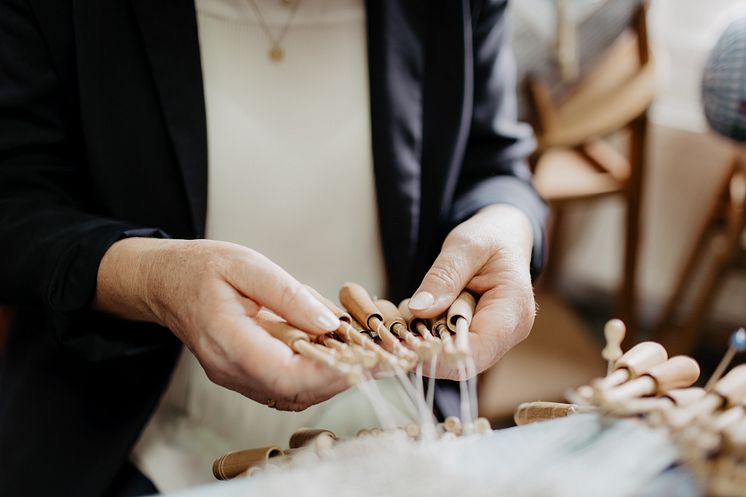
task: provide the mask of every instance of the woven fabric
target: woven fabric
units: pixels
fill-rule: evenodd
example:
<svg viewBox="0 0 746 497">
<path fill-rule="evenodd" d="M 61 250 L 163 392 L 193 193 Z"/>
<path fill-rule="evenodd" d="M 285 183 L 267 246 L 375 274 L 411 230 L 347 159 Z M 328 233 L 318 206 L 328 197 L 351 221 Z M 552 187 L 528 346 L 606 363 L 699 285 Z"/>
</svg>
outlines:
<svg viewBox="0 0 746 497">
<path fill-rule="evenodd" d="M 746 16 L 732 22 L 726 29 L 711 52 L 705 67 L 703 79 L 702 92 L 705 115 L 711 127 L 720 134 L 739 142 L 746 142 Z"/>
</svg>

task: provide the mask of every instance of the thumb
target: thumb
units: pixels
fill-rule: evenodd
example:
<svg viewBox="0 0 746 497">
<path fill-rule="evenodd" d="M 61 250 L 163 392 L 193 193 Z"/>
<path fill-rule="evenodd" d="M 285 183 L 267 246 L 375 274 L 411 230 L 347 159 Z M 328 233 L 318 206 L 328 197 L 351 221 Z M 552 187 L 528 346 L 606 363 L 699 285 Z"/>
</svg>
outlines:
<svg viewBox="0 0 746 497">
<path fill-rule="evenodd" d="M 305 287 L 288 273 L 264 256 L 257 252 L 251 251 L 244 264 L 240 265 L 231 272 L 230 277 L 237 289 L 252 300 L 267 308 L 299 329 L 315 334 L 320 334 L 336 330 L 339 325 L 339 319 Z"/>
<path fill-rule="evenodd" d="M 418 289 L 409 302 L 409 308 L 416 317 L 423 318 L 431 318 L 439 315 L 446 311 L 471 280 L 480 268 L 480 264 L 476 257 L 463 247 L 449 244 L 447 239 L 440 253 L 427 273 Z"/>
</svg>

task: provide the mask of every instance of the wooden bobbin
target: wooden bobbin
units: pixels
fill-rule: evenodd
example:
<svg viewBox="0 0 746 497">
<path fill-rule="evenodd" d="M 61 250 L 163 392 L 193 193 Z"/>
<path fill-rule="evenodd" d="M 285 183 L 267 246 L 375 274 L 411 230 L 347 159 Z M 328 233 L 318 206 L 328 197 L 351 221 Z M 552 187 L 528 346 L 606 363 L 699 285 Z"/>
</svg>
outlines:
<svg viewBox="0 0 746 497">
<path fill-rule="evenodd" d="M 295 352 L 307 358 L 320 363 L 344 375 L 350 384 L 354 384 L 362 380 L 362 371 L 358 368 L 340 361 L 335 356 L 329 349 L 312 344 L 308 335 L 270 313 L 262 311 L 254 318 L 258 324 L 272 336 L 283 342 Z"/>
<path fill-rule="evenodd" d="M 323 296 L 310 286 L 307 286 L 308 290 L 321 302 L 327 306 L 340 321 L 340 325 L 335 334 L 348 345 L 355 344 L 378 355 L 374 342 L 360 332 L 363 328 L 354 320 L 350 314 L 338 306 L 329 299 Z M 371 359 L 367 359 L 364 363 L 369 363 Z"/>
<path fill-rule="evenodd" d="M 686 407 L 667 412 L 665 418 L 670 427 L 680 429 L 698 418 L 709 415 L 725 406 L 734 406 L 739 404 L 746 395 L 746 363 L 735 367 L 726 374 L 717 382 L 712 391 L 696 402 Z"/>
<path fill-rule="evenodd" d="M 364 288 L 360 285 L 355 283 L 345 283 L 340 290 L 339 297 L 341 304 L 350 312 L 351 316 L 369 329 L 376 331 L 385 347 L 401 359 L 401 366 L 406 370 L 412 369 L 418 361 L 418 356 L 413 352 L 405 347 L 401 343 L 384 324 L 383 315 Z"/>
<path fill-rule="evenodd" d="M 347 311 L 358 321 L 369 329 L 375 330 L 375 327 L 371 326 L 371 320 L 374 319 L 381 322 L 383 321 L 383 317 L 380 311 L 375 305 L 368 293 L 361 285 L 355 283 L 347 282 L 340 288 L 339 297 L 340 302 Z"/>
<path fill-rule="evenodd" d="M 514 420 L 517 425 L 523 425 L 550 420 L 575 414 L 587 412 L 594 412 L 597 408 L 590 406 L 581 406 L 574 404 L 540 401 L 535 402 L 529 402 L 520 404 L 514 414 Z"/>
<path fill-rule="evenodd" d="M 394 368 L 401 368 L 406 370 L 409 366 L 408 362 L 401 360 L 378 345 L 374 341 L 370 336 L 359 330 L 363 327 L 357 321 L 348 316 L 347 320 L 340 319 L 340 326 L 336 332 L 336 334 L 342 341 L 351 346 L 352 350 L 358 350 L 357 347 L 361 348 L 376 355 L 378 360 Z"/>
<path fill-rule="evenodd" d="M 405 433 L 409 436 L 409 437 L 414 439 L 419 437 L 421 432 L 420 427 L 417 423 L 408 423 L 404 428 Z"/>
<path fill-rule="evenodd" d="M 716 384 L 714 391 L 723 397 L 729 405 L 736 405 L 741 403 L 746 396 L 746 363 L 733 368 L 720 380 Z"/>
<path fill-rule="evenodd" d="M 251 449 L 229 452 L 224 454 L 214 461 L 212 468 L 213 474 L 217 480 L 225 480 L 237 477 L 251 468 L 264 463 L 272 458 L 284 455 L 284 451 L 277 447 L 265 447 L 261 448 Z"/>
<path fill-rule="evenodd" d="M 600 398 L 602 402 L 616 402 L 655 394 L 664 395 L 669 389 L 689 387 L 698 379 L 700 371 L 698 363 L 690 357 L 684 356 L 677 356 L 649 369 L 641 376 L 617 387 L 600 392 Z"/>
<path fill-rule="evenodd" d="M 350 349 L 356 358 L 359 363 L 364 365 L 367 369 L 372 369 L 379 365 L 381 359 L 379 355 L 373 351 L 365 348 L 357 344 L 349 344 Z"/>
<path fill-rule="evenodd" d="M 582 385 L 573 391 L 573 390 L 568 391 L 567 394 L 573 397 L 568 399 L 573 403 L 579 404 L 583 404 L 583 405 L 592 403 L 594 396 L 594 389 L 589 385 Z"/>
<path fill-rule="evenodd" d="M 469 327 L 471 323 L 476 306 L 476 301 L 474 297 L 471 293 L 465 291 L 460 294 L 447 311 L 447 327 L 456 334 L 456 342 L 455 347 L 458 352 L 465 356 L 470 355 L 469 338 Z"/>
<path fill-rule="evenodd" d="M 462 435 L 462 425 L 460 420 L 455 416 L 447 416 L 443 423 L 443 427 L 446 432 L 451 433 L 455 435 Z"/>
<path fill-rule="evenodd" d="M 424 359 L 432 356 L 432 347 L 426 343 L 426 341 L 414 335 L 408 328 L 406 320 L 402 317 L 396 305 L 389 301 L 384 299 L 375 300 L 375 305 L 381 312 L 384 317 L 384 325 L 393 333 L 403 340 L 416 351 L 419 356 Z"/>
<path fill-rule="evenodd" d="M 400 368 L 406 370 L 411 366 L 410 362 L 402 359 L 389 352 L 376 343 L 371 337 L 357 330 L 350 332 L 351 337 L 352 335 L 354 345 L 362 348 L 375 354 L 379 358 L 379 363 L 387 365 L 395 369 Z"/>
<path fill-rule="evenodd" d="M 377 338 L 377 334 L 372 331 L 358 321 L 354 318 L 350 316 L 348 320 L 342 323 L 341 327 L 348 330 L 352 329 L 368 338 L 373 339 Z"/>
<path fill-rule="evenodd" d="M 746 417 L 728 426 L 723 432 L 723 443 L 724 449 L 733 457 L 737 457 L 746 463 Z"/>
<path fill-rule="evenodd" d="M 412 340 L 419 340 L 407 331 L 404 320 L 399 316 L 395 306 L 391 304 L 399 321 L 394 321 L 389 327 L 384 319 L 379 320 L 374 317 L 370 320 L 372 324 L 378 332 L 379 337 L 385 348 L 409 363 L 408 369 L 414 368 L 420 357 L 414 352 L 403 345 L 399 339 L 398 334 L 394 333 L 392 328 L 400 329 L 404 333 L 411 336 Z M 391 303 L 384 300 L 383 303 Z M 380 315 L 384 315 L 382 310 Z"/>
<path fill-rule="evenodd" d="M 405 299 L 399 304 L 398 309 L 400 314 L 406 321 L 411 332 L 419 334 L 428 345 L 430 348 L 433 354 L 437 354 L 442 348 L 442 343 L 437 337 L 433 335 L 431 331 L 428 327 L 427 321 L 423 319 L 414 317 L 408 305 L 410 299 Z"/>
<path fill-rule="evenodd" d="M 731 334 L 729 341 L 729 345 L 728 349 L 705 386 L 705 390 L 710 391 L 712 390 L 734 358 L 736 354 L 746 352 L 746 329 L 740 328 Z"/>
<path fill-rule="evenodd" d="M 389 301 L 385 300 L 377 300 L 376 304 L 379 308 L 384 316 L 384 324 L 394 333 L 404 340 L 408 345 L 414 349 L 421 359 L 428 359 L 439 350 L 434 341 L 429 341 L 416 335 L 410 331 L 407 321 L 400 313 L 396 305 Z"/>
<path fill-rule="evenodd" d="M 746 408 L 742 405 L 737 405 L 727 409 L 720 413 L 713 416 L 709 421 L 708 428 L 717 433 L 722 432 L 731 426 L 743 419 L 746 415 Z"/>
<path fill-rule="evenodd" d="M 324 346 L 333 351 L 338 355 L 339 360 L 351 363 L 356 363 L 357 359 L 353 354 L 351 348 L 346 344 L 329 335 L 322 335 L 317 338 L 319 344 Z"/>
<path fill-rule="evenodd" d="M 380 436 L 384 434 L 385 433 L 383 429 L 379 427 L 373 427 L 369 429 L 369 434 L 372 436 Z"/>
<path fill-rule="evenodd" d="M 483 435 L 487 434 L 492 432 L 491 424 L 487 418 L 482 417 L 478 417 L 474 424 L 474 429 L 476 433 Z"/>
<path fill-rule="evenodd" d="M 664 347 L 658 343 L 649 341 L 637 344 L 616 360 L 613 367 L 613 372 L 605 377 L 593 382 L 593 387 L 597 389 L 602 390 L 615 387 L 631 379 L 639 376 L 649 369 L 663 363 L 668 359 L 668 355 Z"/>
<path fill-rule="evenodd" d="M 344 360 L 352 364 L 359 364 L 368 369 L 374 368 L 379 362 L 379 357 L 373 352 L 353 343 L 345 343 L 327 335 L 321 339 L 321 344 L 339 352 L 341 360 Z"/>
<path fill-rule="evenodd" d="M 306 287 L 313 296 L 331 310 L 334 315 L 341 321 L 345 322 L 350 323 L 351 319 L 350 314 L 345 311 L 338 306 L 332 301 L 319 293 L 312 287 L 306 285 Z"/>
<path fill-rule="evenodd" d="M 412 335 L 407 328 L 407 322 L 400 314 L 396 305 L 389 301 L 384 299 L 377 299 L 374 303 L 383 316 L 384 324 L 391 331 L 397 334 L 401 333 L 400 337 L 404 340 L 404 336 Z"/>
<path fill-rule="evenodd" d="M 289 440 L 289 449 L 296 449 L 306 446 L 313 445 L 314 447 L 323 449 L 331 447 L 336 440 L 337 442 L 337 437 L 335 433 L 329 430 L 324 429 L 302 428 L 292 434 Z"/>
<path fill-rule="evenodd" d="M 370 326 L 364 325 L 354 318 L 352 318 L 350 324 L 353 328 L 367 336 L 373 339 L 378 338 L 378 333 L 374 330 L 370 329 Z"/>
<path fill-rule="evenodd" d="M 668 390 L 664 396 L 658 397 L 647 397 L 632 399 L 627 399 L 621 402 L 615 403 L 607 403 L 604 408 L 610 413 L 622 416 L 637 416 L 650 413 L 667 411 L 679 407 L 690 405 L 702 398 L 706 393 L 704 389 L 697 387 L 689 387 L 691 388 L 675 389 Z"/>
<path fill-rule="evenodd" d="M 602 351 L 602 356 L 608 363 L 607 375 L 613 371 L 614 362 L 622 356 L 621 344 L 626 334 L 626 327 L 622 321 L 618 319 L 612 319 L 607 322 L 604 327 L 604 334 L 606 342 L 606 345 Z"/>
<path fill-rule="evenodd" d="M 344 375 L 349 385 L 356 384 L 364 379 L 363 369 L 361 364 L 352 364 L 338 360 L 336 356 L 328 349 L 319 344 L 299 340 L 294 343 L 294 350 L 300 354 L 308 358 L 325 365 L 334 370 Z"/>
<path fill-rule="evenodd" d="M 431 327 L 435 335 L 439 337 L 442 344 L 442 347 L 447 359 L 456 360 L 462 359 L 462 355 L 457 352 L 451 332 L 447 325 L 447 317 L 443 314 L 442 316 L 432 321 Z"/>
<path fill-rule="evenodd" d="M 698 387 L 688 387 L 690 388 L 671 389 L 666 392 L 665 397 L 671 400 L 673 404 L 679 407 L 684 407 L 692 404 L 698 401 L 706 395 L 705 389 Z"/>
<path fill-rule="evenodd" d="M 272 336 L 292 348 L 296 341 L 303 341 L 310 342 L 310 338 L 308 334 L 294 327 L 280 318 L 266 311 L 261 311 L 255 316 L 254 320 L 266 331 Z"/>
</svg>

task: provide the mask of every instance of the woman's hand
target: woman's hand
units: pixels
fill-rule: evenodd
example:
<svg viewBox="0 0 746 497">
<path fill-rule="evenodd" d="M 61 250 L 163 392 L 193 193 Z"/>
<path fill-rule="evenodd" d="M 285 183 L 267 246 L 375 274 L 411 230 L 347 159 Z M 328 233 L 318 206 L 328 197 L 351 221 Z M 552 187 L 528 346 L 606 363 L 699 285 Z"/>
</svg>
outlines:
<svg viewBox="0 0 746 497">
<path fill-rule="evenodd" d="M 346 388 L 344 379 L 325 367 L 293 353 L 285 344 L 272 337 L 252 319 L 263 305 L 295 326 L 312 334 L 336 330 L 338 319 L 301 284 L 264 256 L 245 247 L 225 242 L 202 240 L 195 241 L 130 238 L 115 243 L 103 257 L 99 270 L 94 308 L 123 318 L 156 322 L 170 329 L 195 355 L 211 380 L 261 403 L 273 401 L 279 410 L 300 410 L 327 399 Z"/>
<path fill-rule="evenodd" d="M 470 328 L 470 346 L 478 373 L 491 366 L 512 347 L 527 337 L 533 325 L 535 314 L 535 305 L 530 274 L 530 261 L 533 239 L 530 222 L 525 215 L 515 207 L 500 204 L 487 207 L 453 229 L 445 240 L 439 255 L 409 303 L 410 310 L 416 317 L 431 318 L 444 313 L 464 288 L 479 295 L 475 313 Z M 441 364 L 434 375 L 458 380 L 458 370 L 453 365 Z"/>
</svg>

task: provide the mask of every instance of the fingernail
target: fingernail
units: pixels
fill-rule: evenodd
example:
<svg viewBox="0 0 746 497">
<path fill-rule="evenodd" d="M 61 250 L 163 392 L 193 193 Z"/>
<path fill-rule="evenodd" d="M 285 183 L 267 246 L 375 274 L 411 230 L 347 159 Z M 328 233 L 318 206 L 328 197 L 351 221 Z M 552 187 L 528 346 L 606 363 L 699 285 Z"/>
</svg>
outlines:
<svg viewBox="0 0 746 497">
<path fill-rule="evenodd" d="M 409 308 L 415 310 L 424 310 L 430 307 L 434 304 L 435 300 L 432 294 L 428 292 L 423 291 L 417 293 L 410 299 L 409 304 Z"/>
<path fill-rule="evenodd" d="M 317 322 L 321 328 L 325 331 L 336 331 L 339 326 L 339 319 L 330 311 L 326 310 L 317 317 Z"/>
</svg>

